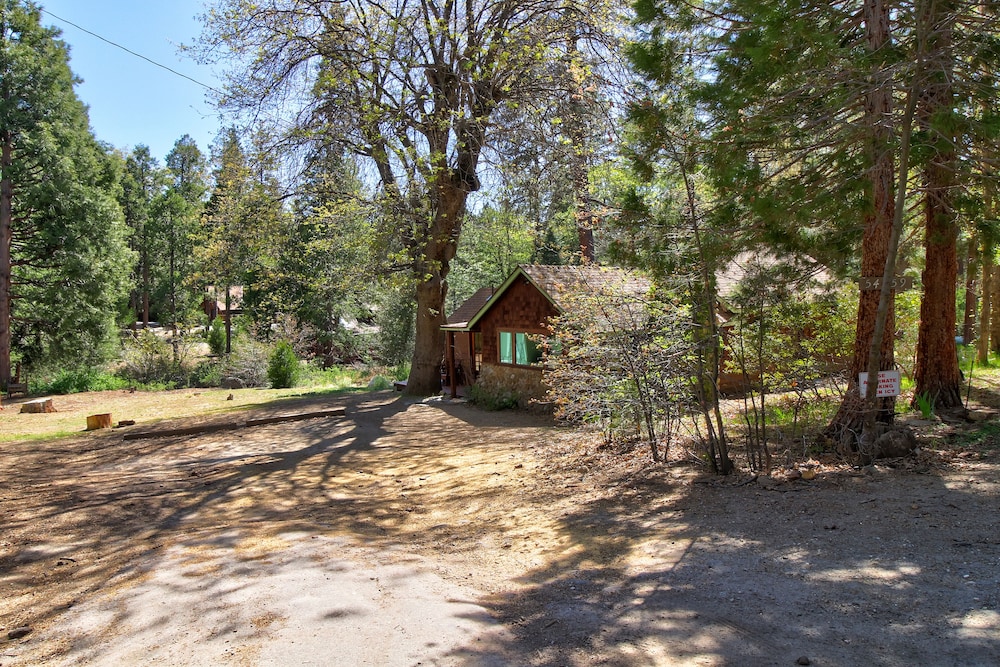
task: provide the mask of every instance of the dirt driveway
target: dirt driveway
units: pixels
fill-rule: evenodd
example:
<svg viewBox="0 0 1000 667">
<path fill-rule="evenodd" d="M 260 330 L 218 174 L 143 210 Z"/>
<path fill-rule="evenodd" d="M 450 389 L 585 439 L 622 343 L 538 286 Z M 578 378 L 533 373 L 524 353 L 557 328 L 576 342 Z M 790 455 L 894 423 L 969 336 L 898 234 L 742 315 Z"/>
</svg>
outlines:
<svg viewBox="0 0 1000 667">
<path fill-rule="evenodd" d="M 1000 447 L 988 442 L 972 453 L 926 452 L 905 466 L 825 469 L 812 482 L 710 478 L 690 463 L 651 468 L 643 451 L 610 458 L 569 430 L 517 412 L 486 413 L 458 403 L 411 404 L 385 393 L 334 399 L 307 399 L 254 412 L 301 412 L 344 405 L 347 415 L 191 436 L 123 441 L 119 431 L 43 443 L 6 444 L 0 481 L 0 641 L 0 666 L 12 665 L 998 665 L 1000 657 Z"/>
</svg>

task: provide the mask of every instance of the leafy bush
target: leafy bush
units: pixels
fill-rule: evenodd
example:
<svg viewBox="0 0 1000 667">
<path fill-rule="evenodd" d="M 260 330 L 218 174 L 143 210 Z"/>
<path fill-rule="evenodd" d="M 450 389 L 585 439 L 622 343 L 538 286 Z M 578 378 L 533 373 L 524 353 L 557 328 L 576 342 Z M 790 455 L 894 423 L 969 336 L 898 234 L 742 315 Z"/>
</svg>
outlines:
<svg viewBox="0 0 1000 667">
<path fill-rule="evenodd" d="M 130 381 L 137 383 L 162 382 L 170 378 L 173 364 L 172 359 L 173 352 L 171 345 L 148 330 L 144 330 L 126 339 L 123 346 L 121 374 Z"/>
<path fill-rule="evenodd" d="M 697 344 L 693 337 L 695 330 L 690 310 L 673 302 L 648 297 L 635 285 L 622 278 L 570 295 L 563 314 L 552 320 L 554 338 L 549 344 L 544 375 L 558 419 L 571 423 L 587 424 L 602 429 L 607 444 L 646 438 L 655 462 L 666 455 L 677 435 L 682 417 L 688 413 L 693 378 L 700 377 L 696 361 Z"/>
<path fill-rule="evenodd" d="M 225 352 L 226 340 L 225 324 L 221 317 L 216 317 L 213 321 L 208 331 L 207 340 L 212 354 L 219 356 Z"/>
<path fill-rule="evenodd" d="M 469 402 L 476 406 L 489 411 L 495 411 L 518 408 L 519 403 L 519 397 L 512 392 L 507 391 L 499 392 L 486 389 L 480 385 L 476 384 L 468 387 L 468 398 Z"/>
<path fill-rule="evenodd" d="M 238 379 L 247 387 L 262 387 L 267 384 L 269 359 L 271 350 L 267 345 L 248 336 L 239 339 L 232 353 L 226 357 L 221 367 L 221 377 L 230 377 Z"/>
<path fill-rule="evenodd" d="M 286 339 L 277 343 L 270 355 L 267 373 L 268 378 L 273 388 L 289 388 L 295 385 L 299 372 L 299 362 L 291 345 Z"/>
<path fill-rule="evenodd" d="M 382 375 L 376 375 L 372 377 L 367 386 L 368 390 L 373 391 L 380 391 L 388 389 L 392 387 L 392 383 L 389 379 Z"/>
<path fill-rule="evenodd" d="M 197 364 L 189 376 L 189 384 L 198 387 L 217 387 L 221 385 L 222 375 L 222 365 L 216 361 L 208 360 L 204 360 Z"/>
<path fill-rule="evenodd" d="M 89 368 L 87 369 L 69 369 L 61 371 L 51 381 L 32 388 L 34 392 L 41 393 L 69 394 L 91 391 L 101 391 L 122 389 L 128 386 L 128 381 L 102 370 Z"/>
</svg>

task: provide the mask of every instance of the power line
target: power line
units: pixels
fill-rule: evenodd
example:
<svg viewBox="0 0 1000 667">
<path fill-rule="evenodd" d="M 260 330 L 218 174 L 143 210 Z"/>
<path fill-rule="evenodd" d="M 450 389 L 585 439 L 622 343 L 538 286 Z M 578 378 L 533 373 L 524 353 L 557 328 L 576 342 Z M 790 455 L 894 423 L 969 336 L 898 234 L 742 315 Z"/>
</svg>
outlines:
<svg viewBox="0 0 1000 667">
<path fill-rule="evenodd" d="M 103 41 L 110 45 L 119 49 L 131 55 L 141 59 L 153 65 L 161 68 L 175 75 L 188 80 L 208 90 L 220 94 L 224 94 L 217 89 L 187 75 L 177 71 L 163 64 L 153 60 L 124 46 L 106 38 L 75 23 L 66 19 L 62 18 L 43 8 L 41 11 L 52 18 L 71 26 Z"/>
</svg>

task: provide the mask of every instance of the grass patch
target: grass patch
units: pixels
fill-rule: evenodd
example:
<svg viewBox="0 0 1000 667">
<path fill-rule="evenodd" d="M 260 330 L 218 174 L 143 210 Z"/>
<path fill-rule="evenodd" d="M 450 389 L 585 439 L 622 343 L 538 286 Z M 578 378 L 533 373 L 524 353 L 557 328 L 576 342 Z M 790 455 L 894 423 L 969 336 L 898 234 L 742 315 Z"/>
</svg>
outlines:
<svg viewBox="0 0 1000 667">
<path fill-rule="evenodd" d="M 954 435 L 950 440 L 953 445 L 962 448 L 971 448 L 971 447 L 994 450 L 1000 449 L 1000 423 L 994 422 L 983 422 L 975 427 L 967 429 Z"/>
<path fill-rule="evenodd" d="M 52 397 L 57 412 L 46 414 L 19 414 L 20 405 L 25 399 L 4 402 L 4 410 L 0 412 L 0 442 L 38 441 L 78 435 L 85 431 L 87 415 L 111 413 L 114 424 L 122 420 L 134 420 L 138 425 L 148 426 L 164 420 L 232 413 L 292 399 L 311 397 L 334 396 L 348 392 L 366 391 L 364 373 L 360 376 L 364 383 L 360 386 L 353 382 L 354 374 L 345 374 L 330 378 L 330 383 L 314 382 L 308 386 L 280 389 L 203 389 L 193 388 L 164 391 L 116 390 L 67 394 Z"/>
</svg>

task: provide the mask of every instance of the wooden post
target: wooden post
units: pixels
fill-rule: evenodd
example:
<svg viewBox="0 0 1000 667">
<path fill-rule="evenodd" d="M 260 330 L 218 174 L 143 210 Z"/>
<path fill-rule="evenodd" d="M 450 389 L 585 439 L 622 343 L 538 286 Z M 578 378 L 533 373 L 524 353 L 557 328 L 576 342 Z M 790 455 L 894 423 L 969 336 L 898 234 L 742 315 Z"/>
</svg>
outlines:
<svg viewBox="0 0 1000 667">
<path fill-rule="evenodd" d="M 454 337 L 454 332 L 448 331 L 446 339 L 447 362 L 451 395 L 453 399 L 457 397 L 457 384 L 455 364 Z"/>
</svg>

